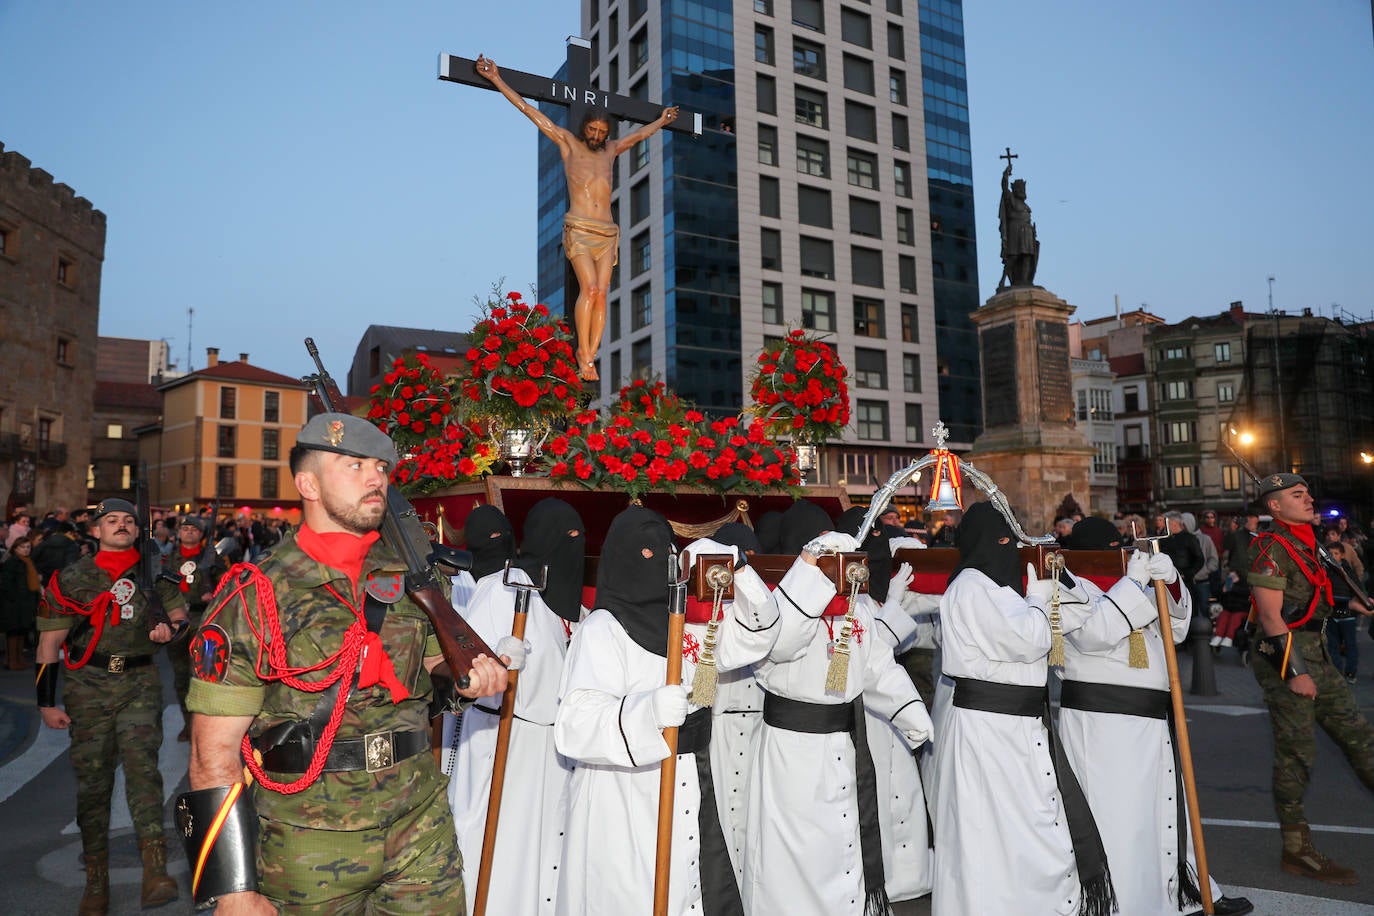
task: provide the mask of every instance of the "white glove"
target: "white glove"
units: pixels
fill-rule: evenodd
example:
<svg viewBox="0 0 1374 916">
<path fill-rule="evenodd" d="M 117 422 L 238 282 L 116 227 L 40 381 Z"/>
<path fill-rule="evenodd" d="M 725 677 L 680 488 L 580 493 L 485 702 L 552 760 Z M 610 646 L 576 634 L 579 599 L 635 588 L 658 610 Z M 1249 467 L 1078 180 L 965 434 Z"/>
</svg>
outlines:
<svg viewBox="0 0 1374 916">
<path fill-rule="evenodd" d="M 1039 579 L 1033 564 L 1027 563 L 1027 582 L 1025 595 L 1027 599 L 1037 598 L 1044 602 L 1049 602 L 1053 596 L 1054 579 Z"/>
<path fill-rule="evenodd" d="M 1149 574 L 1152 579 L 1161 581 L 1168 585 L 1177 581 L 1178 574 L 1171 558 L 1164 553 L 1150 555 L 1148 563 Z"/>
<path fill-rule="evenodd" d="M 899 599 L 906 591 L 914 579 L 914 573 L 910 563 L 902 562 L 890 581 L 889 598 L 895 596 Z"/>
<path fill-rule="evenodd" d="M 736 569 L 740 568 L 739 562 L 740 558 L 738 546 L 721 544 L 709 538 L 699 538 L 687 546 L 684 551 L 689 557 L 689 564 L 695 566 L 697 556 L 712 555 L 729 555 L 732 559 L 732 566 Z"/>
<path fill-rule="evenodd" d="M 499 656 L 504 656 L 510 659 L 507 668 L 512 671 L 522 670 L 526 661 L 527 653 L 533 648 L 528 640 L 517 640 L 513 635 L 507 635 L 500 638 L 494 648 L 495 653 Z"/>
<path fill-rule="evenodd" d="M 689 708 L 688 696 L 691 689 L 686 685 L 667 685 L 653 690 L 651 701 L 651 707 L 655 725 L 660 729 L 679 726 L 685 721 Z"/>
<path fill-rule="evenodd" d="M 1148 585 L 1151 579 L 1150 556 L 1142 551 L 1136 550 L 1131 554 L 1127 564 L 1127 577 L 1143 587 Z"/>
<path fill-rule="evenodd" d="M 853 536 L 842 532 L 830 531 L 821 535 L 807 544 L 803 550 L 814 557 L 836 553 L 843 553 L 854 552 L 858 550 L 858 543 Z"/>
</svg>

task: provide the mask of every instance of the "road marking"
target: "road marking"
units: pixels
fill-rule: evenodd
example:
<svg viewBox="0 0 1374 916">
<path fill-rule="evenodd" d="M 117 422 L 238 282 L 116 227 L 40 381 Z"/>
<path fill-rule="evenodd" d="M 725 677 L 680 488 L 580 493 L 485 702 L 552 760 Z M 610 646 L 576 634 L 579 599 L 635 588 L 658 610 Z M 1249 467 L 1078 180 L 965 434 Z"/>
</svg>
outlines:
<svg viewBox="0 0 1374 916">
<path fill-rule="evenodd" d="M 1228 705 L 1212 705 L 1202 704 L 1200 705 L 1188 705 L 1186 708 L 1188 713 L 1197 712 L 1205 712 L 1236 717 L 1263 714 L 1267 712 L 1266 707 L 1259 707 Z"/>
<path fill-rule="evenodd" d="M 0 802 L 5 801 L 42 772 L 58 757 L 67 752 L 70 746 L 70 736 L 68 730 L 48 728 L 40 722 L 38 733 L 33 742 L 20 756 L 0 768 Z"/>
<path fill-rule="evenodd" d="M 1237 827 L 1277 830 L 1281 826 L 1276 822 L 1265 822 L 1245 820 L 1216 819 L 1203 817 L 1202 824 L 1208 826 Z M 1374 827 L 1364 827 L 1340 825 L 1327 825 L 1309 824 L 1310 830 L 1316 832 L 1330 832 L 1363 835 L 1374 835 Z"/>
<path fill-rule="evenodd" d="M 185 722 L 179 705 L 173 704 L 164 708 L 163 723 L 163 740 L 159 752 L 158 766 L 162 776 L 164 797 L 164 803 L 170 798 L 188 771 L 189 761 L 189 744 L 175 740 Z M 121 764 L 116 771 L 112 797 L 110 831 L 133 825 L 127 802 L 124 771 Z M 80 832 L 74 819 L 62 831 L 63 836 Z"/>
</svg>

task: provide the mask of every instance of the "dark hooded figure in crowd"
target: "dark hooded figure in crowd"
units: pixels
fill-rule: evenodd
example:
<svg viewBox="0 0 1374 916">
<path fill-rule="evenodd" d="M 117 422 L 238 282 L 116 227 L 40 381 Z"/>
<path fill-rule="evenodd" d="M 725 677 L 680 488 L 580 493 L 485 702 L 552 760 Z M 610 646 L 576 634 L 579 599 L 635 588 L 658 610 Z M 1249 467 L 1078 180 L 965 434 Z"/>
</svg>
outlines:
<svg viewBox="0 0 1374 916">
<path fill-rule="evenodd" d="M 805 545 L 823 533 L 834 529 L 834 523 L 828 514 L 818 505 L 803 499 L 796 502 L 783 513 L 781 520 L 781 532 L 779 540 L 780 553 L 784 555 L 799 555 Z"/>
<path fill-rule="evenodd" d="M 775 511 L 768 511 L 759 516 L 755 529 L 754 529 L 760 545 L 759 552 L 765 554 L 776 554 L 781 553 L 781 528 L 783 513 Z"/>
<path fill-rule="evenodd" d="M 543 567 L 547 566 L 547 584 L 542 593 L 543 601 L 562 619 L 576 624 L 581 618 L 586 538 L 582 519 L 575 509 L 564 500 L 550 497 L 537 502 L 526 518 L 518 565 L 528 574 L 533 582 L 538 582 Z"/>
<path fill-rule="evenodd" d="M 465 542 L 468 550 L 473 554 L 473 562 L 470 573 L 474 580 L 479 580 L 485 576 L 502 570 L 507 561 L 515 559 L 516 553 L 512 526 L 506 516 L 494 506 L 482 505 L 473 509 L 466 519 L 464 529 Z"/>
</svg>

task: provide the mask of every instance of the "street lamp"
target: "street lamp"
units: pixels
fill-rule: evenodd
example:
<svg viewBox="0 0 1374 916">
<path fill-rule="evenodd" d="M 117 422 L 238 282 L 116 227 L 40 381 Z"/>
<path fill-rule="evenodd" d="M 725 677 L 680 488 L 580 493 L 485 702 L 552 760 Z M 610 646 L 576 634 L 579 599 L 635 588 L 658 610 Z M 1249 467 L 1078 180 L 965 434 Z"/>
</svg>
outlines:
<svg viewBox="0 0 1374 916">
<path fill-rule="evenodd" d="M 1374 464 L 1374 455 L 1367 451 L 1362 450 L 1359 454 L 1361 460 L 1368 471 Z M 1371 476 L 1370 482 L 1371 500 L 1370 514 L 1374 516 L 1374 476 Z M 1369 524 L 1368 517 L 1365 524 Z"/>
<path fill-rule="evenodd" d="M 1225 443 L 1228 449 L 1240 460 L 1242 477 L 1241 482 L 1242 504 L 1242 511 L 1246 513 L 1249 509 L 1248 490 L 1247 480 L 1250 476 L 1245 467 L 1246 463 L 1229 441 Z M 1251 445 L 1257 440 L 1250 430 L 1238 431 L 1235 426 L 1228 424 L 1228 428 L 1230 439 L 1234 440 L 1243 448 L 1249 451 Z M 1256 499 L 1258 500 L 1259 494 L 1257 490 Z M 1373 455 L 1370 460 L 1374 460 Z"/>
</svg>

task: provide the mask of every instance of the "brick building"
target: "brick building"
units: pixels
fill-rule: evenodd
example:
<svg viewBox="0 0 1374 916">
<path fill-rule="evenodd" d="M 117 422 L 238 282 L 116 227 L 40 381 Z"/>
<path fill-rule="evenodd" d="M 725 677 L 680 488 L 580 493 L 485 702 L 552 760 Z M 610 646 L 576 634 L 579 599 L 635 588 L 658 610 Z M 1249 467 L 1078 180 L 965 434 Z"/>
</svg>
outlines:
<svg viewBox="0 0 1374 916">
<path fill-rule="evenodd" d="M 5 494 L 7 511 L 22 503 L 39 512 L 57 505 L 85 505 L 91 449 L 89 432 L 92 422 L 101 275 L 106 233 L 106 217 L 66 184 L 54 182 L 52 175 L 0 144 L 0 368 L 0 494 Z"/>
</svg>

